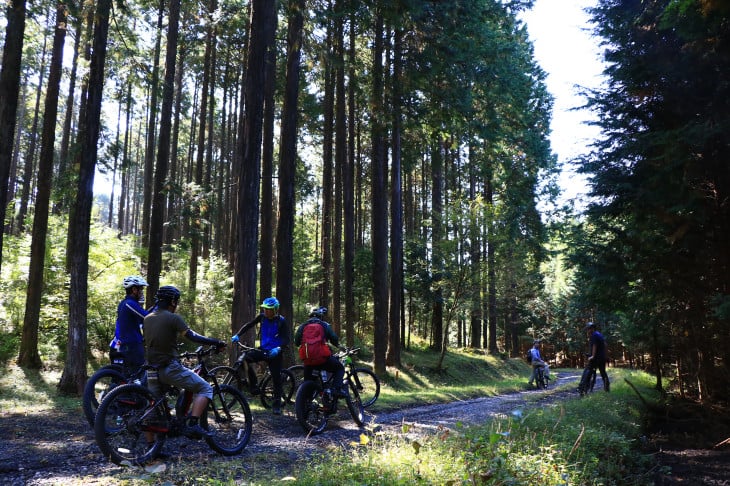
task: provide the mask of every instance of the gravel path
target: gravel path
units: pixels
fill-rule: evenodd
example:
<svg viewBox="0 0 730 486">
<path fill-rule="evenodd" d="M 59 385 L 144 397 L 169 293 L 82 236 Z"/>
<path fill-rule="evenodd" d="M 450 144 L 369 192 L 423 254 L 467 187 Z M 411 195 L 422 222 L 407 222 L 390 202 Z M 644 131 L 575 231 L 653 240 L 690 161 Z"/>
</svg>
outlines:
<svg viewBox="0 0 730 486">
<path fill-rule="evenodd" d="M 93 435 L 82 414 L 57 414 L 49 413 L 42 416 L 0 415 L 0 485 L 29 485 L 70 484 L 107 485 L 120 475 L 129 479 L 130 469 L 116 466 L 103 458 L 94 441 Z M 267 469 L 283 476 L 292 470 L 293 465 L 327 447 L 357 442 L 362 431 L 356 426 L 343 406 L 335 419 L 330 421 L 324 433 L 313 437 L 305 437 L 289 406 L 282 416 L 274 416 L 268 412 L 261 411 L 254 414 L 254 429 L 251 441 L 241 456 L 223 457 L 212 452 L 203 441 L 197 442 L 182 438 L 171 439 L 166 443 L 164 451 L 171 456 L 166 462 L 191 463 L 191 457 L 210 462 L 234 464 L 242 478 L 254 470 Z M 575 396 L 575 392 L 543 391 L 530 390 L 504 395 L 389 411 L 379 411 L 376 403 L 369 418 L 370 426 L 385 432 L 400 432 L 404 422 L 410 424 L 408 435 L 424 434 L 439 428 L 450 428 L 461 422 L 466 425 L 483 423 L 496 415 L 507 414 L 534 404 L 550 402 L 570 396 Z M 578 373 L 563 373 L 558 378 L 559 383 L 577 381 Z"/>
</svg>

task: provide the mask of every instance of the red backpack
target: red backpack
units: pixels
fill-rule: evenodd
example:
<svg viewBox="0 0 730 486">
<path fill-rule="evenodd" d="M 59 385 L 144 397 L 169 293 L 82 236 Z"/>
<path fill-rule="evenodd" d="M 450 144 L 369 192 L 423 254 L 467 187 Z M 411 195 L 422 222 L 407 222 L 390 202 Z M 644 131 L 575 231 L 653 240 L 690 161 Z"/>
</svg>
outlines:
<svg viewBox="0 0 730 486">
<path fill-rule="evenodd" d="M 303 363 L 308 366 L 315 366 L 323 364 L 331 355 L 331 351 L 326 342 L 326 338 L 324 326 L 317 321 L 306 323 L 302 330 L 302 340 L 299 349 L 299 356 Z"/>
</svg>

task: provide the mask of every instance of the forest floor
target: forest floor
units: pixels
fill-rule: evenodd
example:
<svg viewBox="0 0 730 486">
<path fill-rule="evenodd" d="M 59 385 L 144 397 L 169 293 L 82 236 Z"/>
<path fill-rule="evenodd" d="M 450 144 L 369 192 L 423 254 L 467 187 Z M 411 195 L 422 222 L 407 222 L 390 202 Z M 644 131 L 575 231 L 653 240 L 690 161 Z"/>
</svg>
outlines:
<svg viewBox="0 0 730 486">
<path fill-rule="evenodd" d="M 240 456 L 222 457 L 210 450 L 204 442 L 181 438 L 170 439 L 163 450 L 171 457 L 145 469 L 124 468 L 114 465 L 103 457 L 94 441 L 93 434 L 82 413 L 45 413 L 41 416 L 0 413 L 0 485 L 105 485 L 137 482 L 155 484 L 155 468 L 188 468 L 197 462 L 228 469 L 232 477 L 241 481 L 262 474 L 280 478 L 293 474 L 310 455 L 325 453 L 327 448 L 347 445 L 359 441 L 360 431 L 344 409 L 320 436 L 305 438 L 293 414 L 292 407 L 287 407 L 281 417 L 262 411 L 254 414 L 254 432 L 250 443 Z M 730 416 L 727 410 L 718 409 L 710 414 L 698 410 L 678 420 L 656 421 L 648 442 L 657 462 L 654 485 L 730 485 L 730 445 L 713 448 L 730 429 Z M 458 423 L 466 425 L 482 424 L 494 416 L 509 414 L 516 410 L 542 406 L 576 396 L 576 391 L 563 388 L 544 391 L 530 390 L 498 396 L 387 411 L 378 410 L 377 403 L 369 418 L 384 433 L 402 434 L 402 424 L 410 424 L 408 435 L 428 434 L 453 427 Z M 577 382 L 577 374 L 561 373 L 557 383 Z"/>
</svg>

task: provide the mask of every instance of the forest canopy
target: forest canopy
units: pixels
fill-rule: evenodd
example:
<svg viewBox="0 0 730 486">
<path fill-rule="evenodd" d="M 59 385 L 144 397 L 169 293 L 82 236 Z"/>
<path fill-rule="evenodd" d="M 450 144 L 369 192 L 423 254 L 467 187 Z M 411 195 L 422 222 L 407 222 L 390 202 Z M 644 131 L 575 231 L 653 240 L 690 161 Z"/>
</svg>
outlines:
<svg viewBox="0 0 730 486">
<path fill-rule="evenodd" d="M 3 62 L 0 77 L 0 131 L 0 182 L 3 217 L 0 264 L 2 356 L 33 368 L 54 356 L 65 363 L 60 389 L 77 394 L 86 379 L 90 360 L 104 353 L 123 276 L 140 273 L 148 280 L 147 303 L 160 285 L 172 283 L 183 290 L 186 318 L 193 327 L 225 337 L 256 313 L 261 299 L 276 294 L 292 324 L 303 320 L 312 306 L 327 305 L 334 328 L 348 342 L 371 346 L 376 373 L 400 365 L 400 350 L 418 341 L 432 347 L 437 368 L 451 346 L 516 357 L 537 337 L 545 340 L 548 357 L 561 365 L 580 365 L 585 345 L 582 325 L 596 321 L 608 338 L 613 363 L 651 368 L 661 389 L 669 382 L 684 394 L 701 398 L 720 397 L 730 314 L 728 262 L 728 9 L 721 1 L 684 0 L 641 2 L 601 0 L 591 12 L 596 35 L 604 39 L 607 87 L 588 94 L 588 106 L 597 113 L 603 137 L 574 163 L 592 180 L 590 204 L 583 215 L 564 208 L 547 218 L 537 204 L 556 195 L 557 160 L 548 143 L 552 101 L 520 15 L 533 1 L 464 0 L 448 1 L 267 0 L 43 2 L 10 1 L 4 11 Z M 111 179 L 110 194 L 94 198 L 95 173 Z"/>
</svg>

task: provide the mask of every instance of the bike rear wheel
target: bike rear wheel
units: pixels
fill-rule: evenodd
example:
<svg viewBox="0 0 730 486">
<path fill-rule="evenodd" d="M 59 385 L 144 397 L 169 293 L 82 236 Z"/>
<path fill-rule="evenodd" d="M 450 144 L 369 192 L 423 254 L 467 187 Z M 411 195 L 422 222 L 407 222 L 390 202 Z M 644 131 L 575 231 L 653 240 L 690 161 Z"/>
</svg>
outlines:
<svg viewBox="0 0 730 486">
<path fill-rule="evenodd" d="M 83 410 L 89 424 L 93 427 L 96 413 L 100 403 L 109 392 L 116 387 L 126 382 L 122 366 L 118 365 L 108 365 L 99 369 L 90 377 L 85 386 L 83 394 L 82 403 Z"/>
<path fill-rule="evenodd" d="M 281 405 L 292 402 L 292 398 L 296 390 L 296 381 L 293 374 L 287 369 L 283 369 L 281 372 L 282 392 L 281 401 Z M 263 380 L 261 384 L 261 403 L 267 409 L 272 407 L 274 400 L 274 386 L 272 377 L 269 373 Z"/>
<path fill-rule="evenodd" d="M 357 368 L 352 371 L 351 378 L 353 386 L 357 389 L 364 408 L 366 408 L 374 404 L 378 398 L 380 393 L 380 382 L 378 377 L 372 370 L 365 368 Z"/>
<path fill-rule="evenodd" d="M 250 440 L 252 429 L 252 417 L 249 405 L 244 396 L 236 389 L 229 385 L 221 385 L 218 391 L 214 393 L 213 399 L 209 404 L 205 415 L 201 419 L 201 426 L 214 434 L 206 439 L 207 444 L 214 450 L 223 455 L 229 456 L 241 453 Z"/>
<path fill-rule="evenodd" d="M 297 392 L 295 403 L 295 413 L 297 420 L 306 433 L 313 435 L 321 433 L 326 427 L 328 418 L 325 405 L 322 399 L 322 393 L 317 384 L 313 381 L 304 381 L 300 386 Z"/>
<path fill-rule="evenodd" d="M 103 455 L 118 465 L 141 465 L 154 458 L 162 448 L 169 426 L 169 420 L 162 406 L 154 406 L 155 402 L 154 396 L 143 386 L 135 384 L 117 386 L 104 399 L 99 406 L 94 425 L 95 440 Z"/>
</svg>

